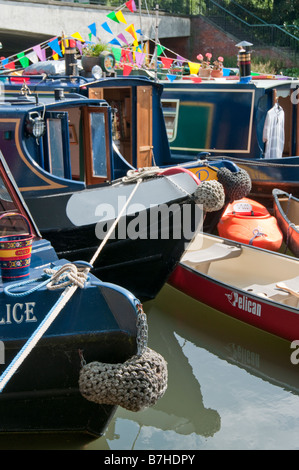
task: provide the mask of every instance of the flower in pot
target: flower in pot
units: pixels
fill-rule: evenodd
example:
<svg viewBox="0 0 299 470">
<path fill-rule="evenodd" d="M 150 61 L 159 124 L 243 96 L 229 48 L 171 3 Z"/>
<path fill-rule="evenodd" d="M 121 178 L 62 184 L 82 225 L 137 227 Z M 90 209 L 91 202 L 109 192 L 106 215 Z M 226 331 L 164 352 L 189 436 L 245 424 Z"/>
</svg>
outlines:
<svg viewBox="0 0 299 470">
<path fill-rule="evenodd" d="M 109 73 L 114 69 L 115 59 L 108 45 L 100 41 L 97 43 L 93 43 L 85 44 L 82 49 L 82 56 L 81 60 L 82 66 L 85 71 L 90 73 L 95 65 L 100 66 L 103 71 Z"/>
<path fill-rule="evenodd" d="M 198 54 L 196 58 L 200 61 L 201 65 L 199 69 L 198 75 L 201 77 L 209 78 L 211 76 L 212 70 L 212 66 L 210 60 L 211 62 L 212 54 L 210 53 L 206 53 L 205 55 L 206 59 L 205 60 L 202 54 Z"/>
<path fill-rule="evenodd" d="M 214 77 L 222 77 L 223 75 L 223 60 L 224 60 L 222 56 L 219 56 L 217 60 L 213 62 L 213 67 L 212 74 L 210 74 Z"/>
</svg>

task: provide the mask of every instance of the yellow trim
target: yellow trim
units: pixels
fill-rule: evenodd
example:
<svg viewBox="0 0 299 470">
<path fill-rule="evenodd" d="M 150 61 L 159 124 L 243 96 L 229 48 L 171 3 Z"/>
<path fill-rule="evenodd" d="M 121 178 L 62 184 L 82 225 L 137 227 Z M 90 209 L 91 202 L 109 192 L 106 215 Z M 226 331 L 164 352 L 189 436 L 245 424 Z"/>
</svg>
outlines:
<svg viewBox="0 0 299 470">
<path fill-rule="evenodd" d="M 18 153 L 20 157 L 25 164 L 30 170 L 32 172 L 42 180 L 49 184 L 46 186 L 39 186 L 23 187 L 19 187 L 20 191 L 40 190 L 44 190 L 62 188 L 66 187 L 66 185 L 58 184 L 60 183 L 55 183 L 38 171 L 28 160 L 24 154 L 22 150 L 19 138 L 20 118 L 6 119 L 2 118 L 4 119 L 0 119 L 0 122 L 6 123 L 13 122 L 15 123 L 15 142 Z"/>
</svg>

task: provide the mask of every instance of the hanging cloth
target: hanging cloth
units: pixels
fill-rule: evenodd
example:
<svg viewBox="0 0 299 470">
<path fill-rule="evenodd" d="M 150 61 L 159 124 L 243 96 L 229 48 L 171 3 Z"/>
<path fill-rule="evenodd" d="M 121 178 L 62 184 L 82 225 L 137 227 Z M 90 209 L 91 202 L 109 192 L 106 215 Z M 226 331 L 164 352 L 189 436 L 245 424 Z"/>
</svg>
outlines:
<svg viewBox="0 0 299 470">
<path fill-rule="evenodd" d="M 282 107 L 276 103 L 268 112 L 265 120 L 263 132 L 263 142 L 265 142 L 265 158 L 281 158 L 283 153 L 285 137 L 284 126 L 284 111 Z"/>
</svg>

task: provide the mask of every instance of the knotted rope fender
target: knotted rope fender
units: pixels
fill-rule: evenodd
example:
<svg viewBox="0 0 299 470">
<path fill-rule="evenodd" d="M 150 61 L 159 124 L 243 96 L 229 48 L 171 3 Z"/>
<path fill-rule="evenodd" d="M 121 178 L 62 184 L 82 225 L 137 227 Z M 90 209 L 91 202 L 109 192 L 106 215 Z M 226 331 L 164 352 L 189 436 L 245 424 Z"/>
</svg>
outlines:
<svg viewBox="0 0 299 470">
<path fill-rule="evenodd" d="M 223 186 L 225 194 L 226 201 L 230 203 L 236 200 L 241 199 L 245 197 L 250 193 L 252 186 L 251 180 L 249 175 L 245 169 L 239 169 L 239 171 L 235 172 L 230 171 L 228 168 L 223 167 L 218 170 L 217 175 L 218 180 Z"/>
<path fill-rule="evenodd" d="M 88 364 L 82 364 L 79 379 L 79 390 L 83 397 L 90 401 L 100 404 L 116 405 L 121 406 L 127 410 L 136 412 L 148 407 L 153 406 L 164 394 L 167 388 L 168 375 L 167 364 L 163 357 L 158 353 L 147 347 L 147 328 L 146 317 L 140 304 L 139 303 L 138 307 L 137 328 L 138 326 L 137 338 L 137 354 L 133 356 L 123 363 L 112 364 L 99 362 L 92 362 Z"/>
</svg>

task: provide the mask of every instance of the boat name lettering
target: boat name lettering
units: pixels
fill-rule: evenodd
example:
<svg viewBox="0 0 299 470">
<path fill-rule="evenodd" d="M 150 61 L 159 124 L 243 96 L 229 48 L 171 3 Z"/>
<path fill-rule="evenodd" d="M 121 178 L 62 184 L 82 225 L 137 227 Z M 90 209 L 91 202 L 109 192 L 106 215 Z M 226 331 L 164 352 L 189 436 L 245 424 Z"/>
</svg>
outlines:
<svg viewBox="0 0 299 470">
<path fill-rule="evenodd" d="M 27 302 L 25 303 L 6 304 L 6 311 L 0 313 L 0 326 L 8 324 L 15 323 L 19 324 L 24 322 L 27 323 L 32 322 L 36 322 L 37 319 L 34 313 L 35 302 Z"/>
<path fill-rule="evenodd" d="M 227 297 L 230 303 L 235 307 L 239 308 L 239 309 L 252 314 L 260 317 L 261 315 L 261 304 L 257 303 L 254 301 L 249 299 L 247 296 L 241 295 L 235 292 L 231 292 L 230 294 L 226 294 Z"/>
</svg>

